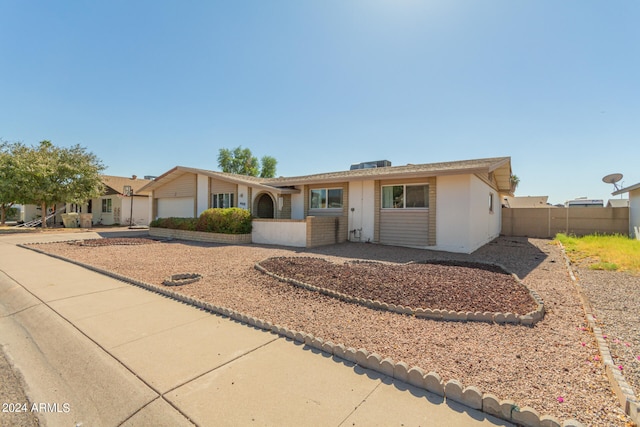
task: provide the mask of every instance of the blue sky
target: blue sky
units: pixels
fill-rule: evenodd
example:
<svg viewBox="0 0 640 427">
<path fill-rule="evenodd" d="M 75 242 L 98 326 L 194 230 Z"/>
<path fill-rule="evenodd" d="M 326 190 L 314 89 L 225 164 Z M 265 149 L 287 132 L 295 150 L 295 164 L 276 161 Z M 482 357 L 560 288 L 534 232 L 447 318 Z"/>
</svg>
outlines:
<svg viewBox="0 0 640 427">
<path fill-rule="evenodd" d="M 516 195 L 548 195 L 554 204 L 579 196 L 608 199 L 613 187 L 600 181 L 605 174 L 622 172 L 624 186 L 640 183 L 640 3 L 636 0 L 602 1 L 351 0 L 193 1 L 68 1 L 60 2 L 0 0 L 0 139 L 33 145 L 45 138 L 60 146 L 80 144 L 103 160 L 110 175 L 158 175 L 177 165 L 216 170 L 219 148 L 249 147 L 256 156 L 270 155 L 278 159 L 277 175 L 290 176 L 349 169 L 350 163 L 386 159 L 397 165 L 511 155 L 513 171 L 522 181 Z"/>
</svg>

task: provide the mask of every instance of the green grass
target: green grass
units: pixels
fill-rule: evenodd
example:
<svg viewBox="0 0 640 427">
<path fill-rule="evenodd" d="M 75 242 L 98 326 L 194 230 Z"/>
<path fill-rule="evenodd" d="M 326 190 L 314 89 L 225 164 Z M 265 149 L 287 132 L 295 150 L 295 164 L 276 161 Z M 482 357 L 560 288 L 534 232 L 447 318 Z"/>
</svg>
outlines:
<svg viewBox="0 0 640 427">
<path fill-rule="evenodd" d="M 571 261 L 575 263 L 586 263 L 591 269 L 621 271 L 628 271 L 636 274 L 640 274 L 640 240 L 634 240 L 622 235 L 591 235 L 580 237 L 570 236 L 560 233 L 556 235 L 556 239 L 562 243 Z"/>
</svg>

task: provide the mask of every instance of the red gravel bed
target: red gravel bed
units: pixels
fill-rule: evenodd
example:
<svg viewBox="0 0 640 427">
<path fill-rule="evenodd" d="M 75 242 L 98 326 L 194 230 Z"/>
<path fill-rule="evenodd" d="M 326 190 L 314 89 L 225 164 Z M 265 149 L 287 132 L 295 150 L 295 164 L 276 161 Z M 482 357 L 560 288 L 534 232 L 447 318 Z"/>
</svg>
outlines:
<svg viewBox="0 0 640 427">
<path fill-rule="evenodd" d="M 404 265 L 363 262 L 332 263 L 324 259 L 304 257 L 278 257 L 268 259 L 259 263 L 265 270 L 285 278 L 292 279 L 318 287 L 328 289 L 354 297 L 369 299 L 412 308 L 425 308 L 470 312 L 496 312 L 525 314 L 535 310 L 537 305 L 526 288 L 511 275 L 498 266 L 478 263 L 448 262 L 413 263 Z"/>
</svg>

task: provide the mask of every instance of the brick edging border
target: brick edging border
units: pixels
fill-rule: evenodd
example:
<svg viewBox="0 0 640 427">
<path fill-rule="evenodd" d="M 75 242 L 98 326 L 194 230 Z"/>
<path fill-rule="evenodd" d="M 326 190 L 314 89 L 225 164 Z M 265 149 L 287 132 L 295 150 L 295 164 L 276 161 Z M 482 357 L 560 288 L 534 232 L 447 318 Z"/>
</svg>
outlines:
<svg viewBox="0 0 640 427">
<path fill-rule="evenodd" d="M 397 305 L 370 299 L 356 297 L 329 289 L 316 286 L 272 273 L 260 264 L 265 261 L 283 257 L 270 257 L 254 264 L 255 269 L 267 275 L 282 281 L 311 291 L 315 291 L 331 297 L 336 298 L 345 302 L 358 304 L 370 308 L 384 310 L 431 320 L 454 321 L 472 321 L 503 324 L 507 323 L 531 326 L 544 318 L 544 301 L 536 292 L 525 285 L 516 274 L 512 273 L 502 265 L 494 263 L 476 263 L 497 267 L 510 274 L 516 281 L 526 289 L 537 304 L 537 309 L 524 315 L 518 315 L 513 313 L 491 312 L 469 312 L 424 308 L 414 308 L 407 306 Z M 325 259 L 316 257 L 315 259 Z M 361 263 L 364 261 L 356 261 Z"/>
<path fill-rule="evenodd" d="M 521 426 L 530 427 L 586 427 L 576 419 L 568 419 L 561 423 L 557 418 L 549 415 L 541 415 L 531 407 L 519 407 L 513 400 L 501 399 L 490 393 L 484 393 L 474 386 L 465 386 L 459 381 L 454 379 L 444 382 L 436 372 L 431 371 L 425 374 L 423 369 L 416 366 L 410 367 L 404 362 L 395 362 L 390 358 L 384 358 L 363 348 L 357 349 L 334 343 L 301 331 L 294 331 L 225 307 L 217 306 L 163 287 L 134 279 L 117 273 L 57 255 L 29 246 L 38 243 L 18 244 L 16 246 L 64 261 L 159 294 L 196 307 L 281 336 L 344 360 L 393 378 L 460 404 Z"/>
<path fill-rule="evenodd" d="M 614 363 L 609 347 L 600 327 L 596 323 L 591 303 L 577 279 L 571 266 L 571 263 L 561 242 L 557 242 L 561 250 L 567 270 L 582 303 L 589 328 L 593 333 L 596 339 L 607 377 L 614 392 L 625 412 L 636 424 L 640 424 L 640 402 L 632 389 L 626 381 L 623 374 Z"/>
</svg>

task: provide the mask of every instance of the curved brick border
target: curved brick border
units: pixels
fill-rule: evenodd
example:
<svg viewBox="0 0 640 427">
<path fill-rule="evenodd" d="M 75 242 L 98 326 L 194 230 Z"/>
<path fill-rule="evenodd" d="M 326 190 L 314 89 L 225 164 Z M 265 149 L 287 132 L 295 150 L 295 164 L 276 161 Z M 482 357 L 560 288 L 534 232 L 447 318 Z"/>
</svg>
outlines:
<svg viewBox="0 0 640 427">
<path fill-rule="evenodd" d="M 636 424 L 640 424 L 640 403 L 633 390 L 626 381 L 620 369 L 614 364 L 609 347 L 600 327 L 597 326 L 590 301 L 578 281 L 571 266 L 571 263 L 561 242 L 557 242 L 560 248 L 571 280 L 575 287 L 582 303 L 589 328 L 593 333 L 597 341 L 600 354 L 605 367 L 605 371 L 613 390 L 625 412 Z"/>
<path fill-rule="evenodd" d="M 339 299 L 346 302 L 359 304 L 374 309 L 379 309 L 433 320 L 454 321 L 473 321 L 491 323 L 502 323 L 521 324 L 527 326 L 532 326 L 544 318 L 544 303 L 541 297 L 533 290 L 527 287 L 514 273 L 510 273 L 504 266 L 494 263 L 476 263 L 497 267 L 510 274 L 519 284 L 527 289 L 537 305 L 537 309 L 525 315 L 518 315 L 513 313 L 491 312 L 459 312 L 447 310 L 424 308 L 412 308 L 364 298 L 356 297 L 325 288 L 312 285 L 293 279 L 278 275 L 267 270 L 259 263 L 273 259 L 278 259 L 284 257 L 270 257 L 255 264 L 254 267 L 261 272 L 279 280 L 312 291 L 320 292 L 325 295 Z M 376 263 L 371 261 L 360 261 L 354 261 L 354 263 Z M 306 257 L 309 258 L 326 260 L 322 258 Z"/>
<path fill-rule="evenodd" d="M 425 372 L 419 367 L 410 367 L 404 362 L 395 362 L 390 358 L 384 358 L 376 353 L 370 353 L 364 348 L 356 349 L 327 341 L 304 332 L 291 330 L 236 311 L 187 296 L 166 288 L 127 277 L 119 274 L 21 244 L 16 246 L 68 262 L 116 279 L 203 309 L 281 336 L 344 360 L 375 371 L 447 399 L 496 417 L 526 427 L 586 427 L 574 418 L 561 422 L 555 417 L 540 414 L 531 407 L 520 408 L 513 400 L 502 400 L 490 393 L 484 393 L 474 386 L 464 387 L 462 383 L 454 379 L 444 382 L 436 372 Z"/>
</svg>

